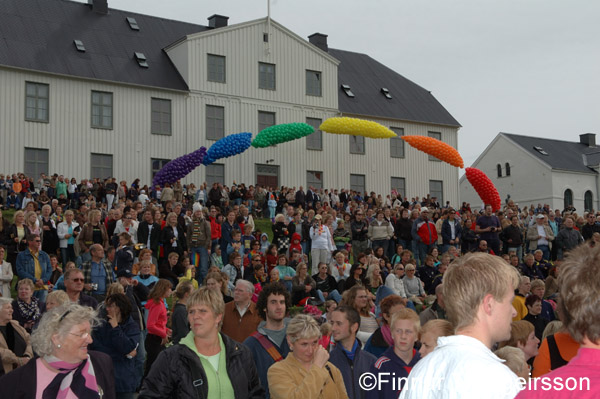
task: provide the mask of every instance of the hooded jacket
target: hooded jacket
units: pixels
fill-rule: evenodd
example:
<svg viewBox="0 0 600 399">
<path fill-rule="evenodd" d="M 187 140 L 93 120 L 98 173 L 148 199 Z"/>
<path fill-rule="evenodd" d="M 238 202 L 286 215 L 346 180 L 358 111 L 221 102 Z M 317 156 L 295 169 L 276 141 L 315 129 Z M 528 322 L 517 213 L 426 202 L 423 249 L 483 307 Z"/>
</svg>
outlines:
<svg viewBox="0 0 600 399">
<path fill-rule="evenodd" d="M 149 299 L 144 307 L 148 310 L 147 329 L 148 333 L 158 336 L 162 338 L 167 338 L 167 312 L 166 307 L 163 301 L 156 302 L 155 300 Z"/>
</svg>

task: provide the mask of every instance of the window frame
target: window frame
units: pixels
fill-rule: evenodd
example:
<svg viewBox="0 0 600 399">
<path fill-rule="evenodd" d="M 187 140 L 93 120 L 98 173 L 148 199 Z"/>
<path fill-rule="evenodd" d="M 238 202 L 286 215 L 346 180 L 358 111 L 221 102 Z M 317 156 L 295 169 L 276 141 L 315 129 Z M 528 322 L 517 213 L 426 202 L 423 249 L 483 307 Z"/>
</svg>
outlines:
<svg viewBox="0 0 600 399">
<path fill-rule="evenodd" d="M 35 178 L 35 176 L 40 176 L 40 173 L 45 173 L 47 176 L 49 173 L 49 149 L 44 148 L 24 147 L 24 160 L 23 169 L 26 175 L 31 176 Z M 39 161 L 41 152 L 45 154 L 45 161 Z M 29 155 L 34 154 L 33 160 L 30 156 L 28 159 L 28 151 Z M 46 165 L 41 167 L 40 165 Z"/>
<path fill-rule="evenodd" d="M 258 110 L 258 131 L 259 133 L 263 130 L 276 124 L 276 112 Z M 269 125 L 261 124 L 261 115 L 272 115 L 273 117 L 273 123 Z M 266 126 L 264 127 L 260 128 L 262 127 L 260 126 Z"/>
<path fill-rule="evenodd" d="M 276 64 L 269 63 L 263 62 L 259 62 L 258 71 L 258 88 L 264 90 L 276 91 L 277 86 L 276 81 Z M 268 71 L 262 71 L 261 68 L 263 66 L 268 68 L 272 67 L 272 73 Z M 272 88 L 269 83 L 272 81 Z"/>
<path fill-rule="evenodd" d="M 438 201 L 438 203 L 443 204 L 444 204 L 444 184 L 443 180 L 429 180 L 429 193 L 431 198 L 436 197 Z M 439 183 L 441 187 L 441 190 L 439 190 L 440 195 L 436 194 L 434 196 L 434 190 L 432 190 L 432 183 Z M 437 189 L 435 192 L 438 193 Z"/>
<path fill-rule="evenodd" d="M 318 118 L 307 117 L 305 122 L 316 130 L 311 134 L 306 137 L 306 149 L 314 151 L 323 151 L 323 136 L 322 131 L 317 128 L 322 124 L 322 119 Z M 318 140 L 318 146 L 316 144 Z M 310 145 L 314 143 L 315 145 Z"/>
<path fill-rule="evenodd" d="M 319 189 L 323 189 L 324 187 L 324 175 L 322 171 L 307 170 L 306 173 L 306 187 L 311 187 Z M 314 179 L 308 179 L 311 174 L 315 177 Z M 316 175 L 316 174 L 320 174 L 321 178 L 320 179 L 316 178 Z"/>
<path fill-rule="evenodd" d="M 151 99 L 151 134 L 171 136 L 172 134 L 172 101 L 169 99 L 165 99 L 153 97 Z M 157 122 L 160 126 L 159 131 L 155 131 L 154 128 L 155 121 L 154 119 L 157 114 L 159 119 Z M 168 115 L 168 126 L 168 130 L 163 130 L 164 124 L 167 122 L 162 119 L 166 115 Z M 163 105 L 168 103 L 168 112 L 162 109 Z M 155 110 L 155 104 L 159 104 L 158 109 L 159 110 Z"/>
<path fill-rule="evenodd" d="M 400 202 L 406 195 L 407 197 L 406 190 L 406 178 L 404 177 L 399 177 L 391 176 L 390 180 L 390 184 L 391 190 L 396 190 L 401 198 L 400 197 Z M 395 179 L 401 181 L 402 183 L 402 192 L 399 192 L 398 188 L 394 185 L 394 181 Z"/>
<path fill-rule="evenodd" d="M 114 175 L 114 158 L 112 154 L 94 153 L 90 153 L 90 177 L 93 178 L 98 178 L 103 180 L 109 177 L 115 176 Z M 97 169 L 107 169 L 107 167 L 100 165 L 102 166 L 94 166 L 93 159 L 94 161 L 94 156 L 99 157 L 106 157 L 107 160 L 109 156 L 110 158 L 110 172 L 108 175 L 102 176 L 95 176 L 94 174 L 94 170 Z"/>
<path fill-rule="evenodd" d="M 350 154 L 365 155 L 366 151 L 365 137 L 363 136 L 353 135 L 349 135 L 349 150 Z"/>
<path fill-rule="evenodd" d="M 25 81 L 25 91 L 24 116 L 25 121 L 44 123 L 49 123 L 49 114 L 50 110 L 49 105 L 50 89 L 49 84 L 30 81 Z M 46 112 L 45 118 L 40 118 L 38 114 L 40 110 L 44 109 L 40 107 L 40 102 L 45 101 L 46 106 L 45 110 Z M 39 96 L 39 91 L 40 87 L 46 87 L 46 97 Z M 35 88 L 35 95 L 31 96 L 28 93 L 28 87 L 31 86 Z M 35 103 L 34 107 L 28 107 L 28 100 L 31 98 Z M 28 117 L 28 110 L 30 109 L 34 110 L 35 116 L 33 117 Z"/>
<path fill-rule="evenodd" d="M 207 53 L 207 81 L 211 82 L 220 83 L 226 83 L 227 75 L 226 60 L 226 56 Z M 216 70 L 213 68 L 220 68 L 221 66 L 219 63 L 213 62 L 211 65 L 211 60 L 215 61 L 219 60 L 220 62 L 222 59 L 222 70 Z M 222 81 L 221 78 L 221 73 L 222 75 Z"/>
<path fill-rule="evenodd" d="M 109 130 L 113 130 L 114 124 L 114 94 L 111 92 L 92 90 L 91 93 L 91 128 Z M 110 126 L 105 126 L 103 122 L 102 122 L 105 117 L 104 110 L 109 107 L 103 103 L 106 95 L 110 96 Z M 94 124 L 94 112 L 96 106 L 101 111 L 97 116 L 101 122 L 98 124 Z M 101 95 L 101 99 L 100 103 L 94 103 L 94 94 L 96 93 Z"/>
<path fill-rule="evenodd" d="M 155 158 L 151 158 L 151 174 L 152 180 L 153 180 L 156 174 L 163 167 L 169 162 L 171 161 L 171 159 Z M 154 167 L 154 162 L 159 162 L 160 166 L 156 170 Z"/>
<path fill-rule="evenodd" d="M 366 175 L 362 174 L 350 174 L 350 190 L 353 191 L 357 191 L 359 192 L 361 196 L 366 192 Z M 353 184 L 353 177 L 356 178 L 362 178 L 362 189 L 359 190 L 355 187 L 359 187 L 357 185 Z"/>
<path fill-rule="evenodd" d="M 310 70 L 308 68 L 305 72 L 305 85 L 306 95 L 311 96 L 318 97 L 322 97 L 322 71 Z M 316 89 L 318 85 L 318 92 L 311 92 L 312 89 Z M 317 78 L 314 80 L 312 80 L 308 77 L 314 76 Z"/>
<path fill-rule="evenodd" d="M 404 128 L 390 127 L 390 131 L 391 130 L 399 136 L 390 138 L 390 157 L 395 158 L 402 159 L 406 157 L 405 146 L 405 141 L 400 137 L 404 136 Z M 394 148 L 398 148 L 397 152 L 401 150 L 401 154 L 394 154 Z"/>
<path fill-rule="evenodd" d="M 205 109 L 205 125 L 206 139 L 216 141 L 222 139 L 225 135 L 225 107 L 211 104 L 206 104 Z M 214 115 L 214 111 L 219 110 L 222 112 L 222 119 Z M 213 130 L 209 130 L 209 120 L 215 121 L 214 123 Z M 217 126 L 217 121 L 222 121 L 222 127 Z M 209 116 L 209 110 L 213 110 L 213 114 Z M 219 128 L 223 128 L 221 132 L 218 131 Z M 210 131 L 211 135 L 208 135 Z M 215 132 L 217 134 L 211 134 Z"/>
<path fill-rule="evenodd" d="M 428 137 L 434 138 L 439 140 L 442 141 L 442 133 L 440 132 L 428 131 Z M 428 160 L 431 161 L 438 162 L 442 162 L 441 160 L 434 156 L 430 155 L 428 155 Z M 438 136 L 439 134 L 439 138 Z"/>
<path fill-rule="evenodd" d="M 215 182 L 219 183 L 224 184 L 225 178 L 225 165 L 221 163 L 215 163 L 205 166 L 205 181 L 209 187 Z M 211 173 L 208 173 L 216 168 L 221 168 L 222 172 L 222 176 L 220 181 L 214 180 L 211 178 L 218 175 Z"/>
</svg>

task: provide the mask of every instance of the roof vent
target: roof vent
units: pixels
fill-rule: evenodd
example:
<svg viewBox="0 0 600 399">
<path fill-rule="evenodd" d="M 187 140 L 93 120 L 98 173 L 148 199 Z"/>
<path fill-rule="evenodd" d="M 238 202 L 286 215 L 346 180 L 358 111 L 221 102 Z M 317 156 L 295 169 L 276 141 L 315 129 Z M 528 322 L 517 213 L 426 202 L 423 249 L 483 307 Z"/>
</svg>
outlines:
<svg viewBox="0 0 600 399">
<path fill-rule="evenodd" d="M 537 146 L 532 147 L 538 152 L 543 155 L 548 156 L 550 155 L 542 148 L 543 147 Z"/>
<path fill-rule="evenodd" d="M 388 99 L 392 99 L 392 97 L 387 88 L 381 88 L 381 93 Z"/>
<path fill-rule="evenodd" d="M 80 40 L 74 40 L 74 43 L 76 47 L 77 51 L 81 52 L 85 52 L 86 50 L 84 45 L 82 41 Z"/>
<path fill-rule="evenodd" d="M 328 35 L 320 33 L 315 33 L 309 36 L 308 35 L 309 42 L 322 50 L 326 52 L 328 52 L 328 45 L 327 41 Z"/>
<path fill-rule="evenodd" d="M 142 53 L 138 52 L 135 52 L 134 55 L 140 67 L 148 68 L 149 66 L 147 62 L 146 56 Z"/>
<path fill-rule="evenodd" d="M 139 31 L 140 29 L 135 18 L 129 17 L 126 18 L 126 19 L 129 25 L 132 30 Z"/>
<path fill-rule="evenodd" d="M 211 28 L 219 28 L 228 26 L 228 21 L 229 17 L 216 14 L 213 15 L 209 17 L 208 16 L 209 26 Z"/>
<path fill-rule="evenodd" d="M 580 143 L 585 145 L 589 147 L 596 147 L 596 143 L 595 134 L 593 133 L 588 133 L 584 134 L 580 134 Z"/>
<path fill-rule="evenodd" d="M 354 98 L 355 96 L 353 92 L 351 90 L 350 86 L 345 84 L 342 84 L 341 86 L 343 90 L 348 97 Z"/>
<path fill-rule="evenodd" d="M 97 13 L 107 15 L 108 13 L 108 4 L 107 0 L 88 0 L 88 4 L 92 5 L 92 10 Z"/>
</svg>

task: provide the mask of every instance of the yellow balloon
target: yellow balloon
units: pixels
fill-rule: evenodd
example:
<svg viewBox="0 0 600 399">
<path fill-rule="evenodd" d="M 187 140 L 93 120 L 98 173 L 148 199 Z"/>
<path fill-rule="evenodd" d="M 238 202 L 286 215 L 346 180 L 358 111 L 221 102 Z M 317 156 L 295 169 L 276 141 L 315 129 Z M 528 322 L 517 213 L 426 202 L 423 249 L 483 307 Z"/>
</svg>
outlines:
<svg viewBox="0 0 600 399">
<path fill-rule="evenodd" d="M 360 136 L 379 139 L 397 137 L 397 135 L 390 129 L 376 122 L 361 119 L 346 117 L 332 117 L 323 122 L 320 126 L 319 129 L 326 132 L 336 134 L 342 134 Z"/>
</svg>

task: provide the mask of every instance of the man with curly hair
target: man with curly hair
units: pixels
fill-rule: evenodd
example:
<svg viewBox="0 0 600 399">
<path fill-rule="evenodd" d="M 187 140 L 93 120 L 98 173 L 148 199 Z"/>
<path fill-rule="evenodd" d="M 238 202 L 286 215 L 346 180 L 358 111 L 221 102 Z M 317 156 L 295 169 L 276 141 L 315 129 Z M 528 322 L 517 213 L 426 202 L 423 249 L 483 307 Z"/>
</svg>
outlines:
<svg viewBox="0 0 600 399">
<path fill-rule="evenodd" d="M 286 357 L 290 351 L 286 337 L 286 332 L 287 324 L 289 320 L 286 316 L 288 308 L 292 305 L 290 295 L 284 285 L 278 282 L 267 284 L 260 293 L 256 305 L 259 316 L 263 321 L 259 325 L 256 332 L 246 339 L 244 343 L 251 351 L 256 364 L 262 386 L 265 387 L 266 393 L 265 398 L 269 398 L 267 372 L 270 366 Z"/>
</svg>

